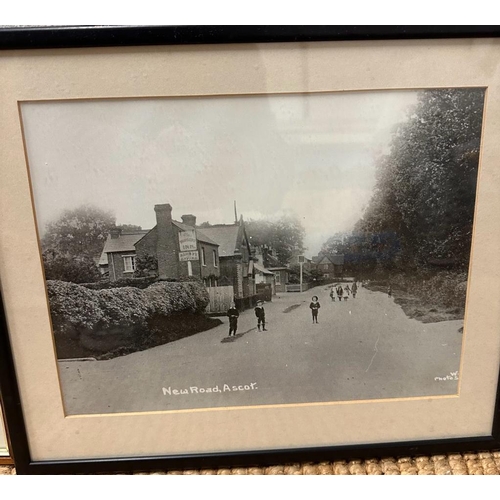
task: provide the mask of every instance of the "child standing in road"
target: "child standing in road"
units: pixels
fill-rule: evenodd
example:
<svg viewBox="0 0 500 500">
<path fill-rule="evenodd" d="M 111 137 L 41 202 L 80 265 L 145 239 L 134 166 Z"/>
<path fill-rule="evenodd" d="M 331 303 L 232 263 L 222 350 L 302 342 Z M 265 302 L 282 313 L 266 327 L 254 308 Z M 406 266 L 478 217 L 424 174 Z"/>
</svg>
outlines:
<svg viewBox="0 0 500 500">
<path fill-rule="evenodd" d="M 227 312 L 227 316 L 229 317 L 229 337 L 234 336 L 235 336 L 237 330 L 239 313 L 236 307 L 234 302 L 232 302 L 230 308 Z"/>
<path fill-rule="evenodd" d="M 314 325 L 314 323 L 318 323 L 317 317 L 318 319 L 318 311 L 320 307 L 321 307 L 317 296 L 313 296 L 312 298 L 312 302 L 310 304 L 310 308 L 312 312 L 312 319 Z"/>
<path fill-rule="evenodd" d="M 352 290 L 353 298 L 356 298 L 357 290 L 358 289 L 357 284 L 355 281 L 352 286 Z"/>
<path fill-rule="evenodd" d="M 343 293 L 343 289 L 341 285 L 340 284 L 337 288 L 337 292 L 338 300 L 341 301 L 342 299 Z"/>
<path fill-rule="evenodd" d="M 263 305 L 263 301 L 258 301 L 256 306 L 254 310 L 257 318 L 258 324 L 258 331 L 261 331 L 261 323 L 262 325 L 262 329 L 263 331 L 267 331 L 265 327 L 265 311 Z"/>
</svg>

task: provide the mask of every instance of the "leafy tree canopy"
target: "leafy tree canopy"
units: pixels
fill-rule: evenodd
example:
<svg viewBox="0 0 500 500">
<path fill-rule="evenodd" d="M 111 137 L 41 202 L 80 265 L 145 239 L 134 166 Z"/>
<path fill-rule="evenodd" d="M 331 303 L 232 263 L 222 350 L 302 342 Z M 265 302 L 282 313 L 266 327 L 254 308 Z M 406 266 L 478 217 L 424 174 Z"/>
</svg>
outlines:
<svg viewBox="0 0 500 500">
<path fill-rule="evenodd" d="M 138 225 L 130 224 L 120 224 L 116 226 L 119 230 L 120 229 L 125 232 L 130 231 L 138 231 L 142 230 L 142 227 Z"/>
<path fill-rule="evenodd" d="M 47 280 L 57 280 L 75 283 L 90 283 L 98 281 L 102 278 L 94 260 L 90 257 L 85 255 L 76 258 L 71 256 L 61 254 L 51 250 L 46 250 L 42 255 L 44 266 L 45 276 Z"/>
<path fill-rule="evenodd" d="M 86 257 L 95 258 L 99 256 L 103 249 L 105 241 L 109 232 L 115 225 L 115 218 L 112 213 L 89 205 L 84 205 L 75 209 L 67 210 L 56 220 L 47 224 L 45 234 L 42 240 L 42 246 L 45 251 L 49 250 L 56 252 L 62 256 L 80 258 Z"/>
<path fill-rule="evenodd" d="M 374 234 L 392 232 L 397 233 L 401 240 L 403 253 L 408 262 L 425 263 L 433 259 L 448 259 L 464 266 L 468 262 L 470 250 L 484 101 L 484 89 L 437 89 L 420 92 L 418 103 L 405 122 L 400 125 L 395 132 L 389 153 L 380 159 L 377 167 L 377 180 L 374 195 L 363 217 L 358 223 L 355 229 Z"/>
<path fill-rule="evenodd" d="M 281 265 L 287 265 L 295 252 L 303 252 L 305 231 L 300 221 L 297 217 L 286 215 L 275 221 L 263 219 L 259 220 L 250 220 L 244 224 L 252 246 L 262 246 L 273 249 L 276 257 Z"/>
<path fill-rule="evenodd" d="M 324 250 L 346 254 L 346 262 L 362 262 L 373 267 L 401 265 L 407 268 L 424 265 L 434 262 L 448 262 L 459 268 L 464 268 L 468 265 L 470 251 L 484 101 L 484 89 L 434 89 L 420 92 L 416 106 L 411 110 L 406 120 L 395 129 L 388 153 L 378 159 L 376 170 L 376 183 L 373 195 L 361 219 L 356 223 L 352 233 L 340 243 L 336 235 L 324 243 Z"/>
</svg>

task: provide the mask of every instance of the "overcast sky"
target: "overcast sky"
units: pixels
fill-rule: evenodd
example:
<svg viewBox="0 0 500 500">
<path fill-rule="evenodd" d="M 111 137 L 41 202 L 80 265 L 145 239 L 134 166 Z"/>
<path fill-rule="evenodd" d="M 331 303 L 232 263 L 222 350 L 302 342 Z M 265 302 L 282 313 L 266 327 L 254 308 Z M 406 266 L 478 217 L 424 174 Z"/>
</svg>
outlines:
<svg viewBox="0 0 500 500">
<path fill-rule="evenodd" d="M 188 212 L 196 215 L 198 222 L 229 223 L 234 221 L 233 199 L 244 219 L 276 218 L 285 213 L 298 214 L 306 231 L 307 256 L 316 255 L 325 239 L 339 231 L 348 231 L 359 218 L 374 189 L 375 158 L 387 149 L 395 125 L 403 120 L 409 107 L 416 102 L 417 91 L 382 91 L 374 92 L 270 96 L 179 98 L 38 103 L 23 103 L 22 112 L 37 215 L 40 232 L 65 209 L 90 204 L 114 211 L 118 223 L 136 224 L 148 229 L 155 225 L 154 204 L 167 203 L 172 204 L 174 219 Z"/>
</svg>

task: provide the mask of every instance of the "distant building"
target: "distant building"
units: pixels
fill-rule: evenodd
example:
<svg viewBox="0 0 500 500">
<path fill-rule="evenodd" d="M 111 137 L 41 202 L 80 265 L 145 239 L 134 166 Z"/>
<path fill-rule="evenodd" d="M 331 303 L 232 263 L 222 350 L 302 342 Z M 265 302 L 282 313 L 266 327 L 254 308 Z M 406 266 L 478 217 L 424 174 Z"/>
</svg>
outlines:
<svg viewBox="0 0 500 500">
<path fill-rule="evenodd" d="M 306 272 L 310 271 L 312 268 L 312 259 L 306 257 L 302 254 L 297 252 L 294 252 L 294 254 L 290 260 L 289 265 L 292 266 L 299 266 L 302 259 L 302 264 L 303 268 Z"/>
<path fill-rule="evenodd" d="M 344 268 L 344 254 L 336 254 L 330 255 L 324 254 L 320 254 L 312 258 L 311 268 L 319 271 L 322 275 L 323 279 L 335 279 L 343 276 Z"/>
<path fill-rule="evenodd" d="M 273 249 L 267 245 L 253 247 L 253 256 L 257 263 L 258 263 L 268 272 L 272 272 L 274 276 L 274 293 L 281 292 L 286 292 L 286 285 L 289 284 L 290 274 L 290 267 L 281 265 L 277 258 Z"/>
</svg>

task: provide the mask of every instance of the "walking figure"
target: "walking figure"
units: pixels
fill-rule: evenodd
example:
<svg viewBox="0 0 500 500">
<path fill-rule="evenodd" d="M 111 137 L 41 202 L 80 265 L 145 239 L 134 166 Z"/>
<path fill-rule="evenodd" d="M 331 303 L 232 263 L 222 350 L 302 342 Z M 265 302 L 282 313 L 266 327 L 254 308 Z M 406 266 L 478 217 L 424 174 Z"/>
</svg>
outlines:
<svg viewBox="0 0 500 500">
<path fill-rule="evenodd" d="M 318 311 L 320 307 L 321 307 L 317 296 L 313 296 L 312 298 L 312 302 L 310 304 L 310 308 L 312 312 L 312 319 L 314 325 L 314 323 L 318 323 L 317 317 L 318 319 Z"/>
<path fill-rule="evenodd" d="M 238 324 L 238 320 L 239 314 L 238 310 L 237 310 L 234 302 L 232 302 L 230 308 L 227 312 L 227 316 L 229 317 L 229 337 L 233 336 L 237 336 L 236 335 Z"/>
<path fill-rule="evenodd" d="M 393 296 L 392 295 L 392 287 L 390 284 L 388 287 L 388 292 L 387 290 L 388 296 L 389 297 Z"/>
<path fill-rule="evenodd" d="M 330 295 L 331 299 L 334 303 L 335 299 L 335 293 L 334 295 L 333 285 L 330 292 Z"/>
<path fill-rule="evenodd" d="M 257 318 L 258 324 L 258 331 L 261 331 L 261 326 L 262 324 L 262 329 L 263 331 L 267 331 L 265 327 L 265 311 L 263 305 L 263 301 L 259 300 L 257 303 L 257 305 L 254 310 Z"/>
<path fill-rule="evenodd" d="M 350 295 L 351 291 L 351 289 L 348 284 L 345 288 L 345 290 L 347 293 L 347 295 Z"/>
<path fill-rule="evenodd" d="M 357 284 L 355 281 L 352 286 L 352 290 L 353 298 L 356 298 L 357 290 L 358 286 L 357 288 Z"/>
<path fill-rule="evenodd" d="M 340 284 L 337 288 L 337 292 L 338 300 L 340 301 L 342 300 L 343 290 L 342 286 Z"/>
</svg>

